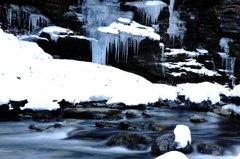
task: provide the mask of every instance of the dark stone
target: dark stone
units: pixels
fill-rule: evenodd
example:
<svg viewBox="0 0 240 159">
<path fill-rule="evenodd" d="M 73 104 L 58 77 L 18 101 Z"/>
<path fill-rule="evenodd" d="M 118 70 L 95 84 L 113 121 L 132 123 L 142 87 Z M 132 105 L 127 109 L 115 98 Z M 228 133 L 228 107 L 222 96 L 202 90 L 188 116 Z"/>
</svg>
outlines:
<svg viewBox="0 0 240 159">
<path fill-rule="evenodd" d="M 185 106 L 189 108 L 190 110 L 203 111 L 207 111 L 211 110 L 215 108 L 215 105 L 212 105 L 211 101 L 210 100 L 204 101 L 203 101 L 200 103 L 191 102 L 190 100 L 186 100 L 185 102 Z"/>
<path fill-rule="evenodd" d="M 111 146 L 122 146 L 128 148 L 126 149 L 135 150 L 144 150 L 150 145 L 152 140 L 150 139 L 152 138 L 144 136 L 131 132 L 121 132 L 111 137 L 106 143 L 106 145 Z"/>
<path fill-rule="evenodd" d="M 192 114 L 190 117 L 190 121 L 194 123 L 200 123 L 207 122 L 209 121 L 205 119 L 201 116 L 197 114 Z"/>
<path fill-rule="evenodd" d="M 156 131 L 157 129 L 155 122 L 151 121 L 147 121 L 142 127 L 143 130 L 146 131 Z"/>
<path fill-rule="evenodd" d="M 136 113 L 132 111 L 129 111 L 129 109 L 126 113 L 126 118 L 138 118 L 142 117 L 141 114 Z"/>
<path fill-rule="evenodd" d="M 43 112 L 39 112 L 34 115 L 33 118 L 34 121 L 43 122 L 50 122 L 53 118 L 51 114 L 50 115 L 49 111 L 41 111 Z"/>
<path fill-rule="evenodd" d="M 175 141 L 175 135 L 173 134 L 165 134 L 160 137 L 156 138 L 153 143 L 152 146 L 151 152 L 154 154 L 156 154 L 160 155 L 170 151 L 179 151 L 186 154 L 189 153 L 191 153 L 193 149 L 191 145 L 188 142 L 188 145 L 186 147 L 178 149 L 176 149 L 177 143 Z"/>
<path fill-rule="evenodd" d="M 143 116 L 149 118 L 149 117 L 153 117 L 153 113 L 152 115 L 151 113 L 147 111 L 143 111 L 142 114 Z"/>
<path fill-rule="evenodd" d="M 214 145 L 201 143 L 197 145 L 197 150 L 199 153 L 212 155 L 216 156 L 220 156 L 221 154 L 221 149 L 216 145 Z"/>
<path fill-rule="evenodd" d="M 120 121 L 118 128 L 122 129 L 126 129 L 125 130 L 132 126 L 132 123 L 128 121 L 122 121 L 121 123 Z"/>
<path fill-rule="evenodd" d="M 156 138 L 153 143 L 152 146 L 151 152 L 154 154 L 156 154 L 160 155 L 165 153 L 171 151 L 175 150 L 176 144 L 174 141 L 175 139 L 175 135 L 173 134 L 165 134 L 160 137 Z"/>
<path fill-rule="evenodd" d="M 32 130 L 34 130 L 38 132 L 40 132 L 47 131 L 43 128 L 37 127 L 33 124 L 31 124 L 31 126 L 30 124 L 28 128 Z"/>
</svg>

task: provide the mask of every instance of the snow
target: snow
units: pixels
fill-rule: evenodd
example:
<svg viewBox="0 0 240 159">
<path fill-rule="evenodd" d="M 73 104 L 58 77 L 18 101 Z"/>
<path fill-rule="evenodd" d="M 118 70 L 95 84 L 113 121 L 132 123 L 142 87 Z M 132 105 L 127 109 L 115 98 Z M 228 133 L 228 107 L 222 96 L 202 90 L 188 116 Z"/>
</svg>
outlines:
<svg viewBox="0 0 240 159">
<path fill-rule="evenodd" d="M 175 129 L 174 128 L 175 140 L 176 144 L 177 142 L 177 147 L 175 148 L 179 149 L 184 148 L 189 144 L 191 145 L 191 133 L 189 127 L 185 125 L 177 125 Z"/>
<path fill-rule="evenodd" d="M 91 41 L 96 41 L 96 39 L 92 38 L 88 38 L 84 36 L 76 35 L 68 35 L 74 32 L 73 31 L 69 29 L 60 27 L 58 26 L 47 26 L 49 27 L 44 27 L 43 29 L 38 32 L 38 36 L 39 35 L 43 32 L 50 34 L 51 38 L 51 40 L 56 41 L 61 37 L 62 38 L 68 37 L 81 39 L 85 39 Z M 35 35 L 35 37 L 36 37 L 40 38 L 39 37 Z M 59 35 L 61 34 L 66 34 L 64 35 Z"/>
<path fill-rule="evenodd" d="M 35 43 L 23 41 L 19 41 L 15 36 L 5 33 L 0 29 L 0 46 L 2 51 L 0 53 L 0 104 L 6 104 L 11 100 L 29 100 L 25 107 L 26 108 L 39 109 L 54 109 L 59 108 L 58 102 L 64 99 L 69 102 L 74 103 L 89 101 L 99 101 L 106 100 L 108 104 L 113 103 L 124 103 L 129 106 L 133 105 L 153 103 L 159 100 L 175 100 L 178 95 L 185 95 L 185 98 L 197 103 L 206 100 L 210 100 L 213 104 L 220 101 L 220 94 L 233 97 L 240 95 L 240 84 L 231 89 L 216 83 L 203 82 L 203 83 L 191 83 L 180 84 L 176 86 L 172 86 L 163 84 L 154 84 L 142 77 L 113 67 L 87 62 L 76 61 L 72 60 L 63 60 L 53 59 L 50 55 L 46 53 Z"/>
<path fill-rule="evenodd" d="M 229 109 L 234 111 L 235 112 L 240 113 L 240 106 L 238 106 L 235 104 L 228 104 L 224 106 L 223 105 L 222 109 Z"/>
<path fill-rule="evenodd" d="M 118 22 L 114 22 L 109 25 L 110 26 L 104 27 L 99 27 L 98 30 L 102 32 L 110 33 L 115 34 L 119 34 L 120 32 L 124 32 L 132 35 L 133 37 L 134 35 L 137 36 L 148 37 L 149 39 L 156 40 L 160 40 L 160 35 L 154 32 L 156 31 L 151 27 L 148 27 L 140 24 L 134 21 L 130 21 L 130 19 L 122 18 L 121 17 L 117 20 L 120 21 Z M 131 22 L 130 24 L 120 23 L 119 22 L 126 22 Z"/>
<path fill-rule="evenodd" d="M 176 159 L 174 158 L 183 159 L 188 159 L 188 157 L 182 153 L 178 151 L 172 151 L 168 152 L 154 159 Z"/>
</svg>

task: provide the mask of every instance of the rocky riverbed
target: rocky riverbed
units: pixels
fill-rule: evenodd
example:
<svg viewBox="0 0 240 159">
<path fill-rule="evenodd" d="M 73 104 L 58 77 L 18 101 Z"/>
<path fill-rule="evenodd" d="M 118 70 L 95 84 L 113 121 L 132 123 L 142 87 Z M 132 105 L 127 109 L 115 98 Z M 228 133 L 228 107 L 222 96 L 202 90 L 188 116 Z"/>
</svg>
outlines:
<svg viewBox="0 0 240 159">
<path fill-rule="evenodd" d="M 117 158 L 154 158 L 163 153 L 173 150 L 177 150 L 183 152 L 190 158 L 199 158 L 206 154 L 208 158 L 233 158 L 240 152 L 239 127 L 237 116 L 228 116 L 221 114 L 218 115 L 214 110 L 204 111 L 199 111 L 191 110 L 184 105 L 173 101 L 171 103 L 175 102 L 175 107 L 171 107 L 168 101 L 163 101 L 161 105 L 145 105 L 133 107 L 127 107 L 123 105 L 114 105 L 108 106 L 102 102 L 91 102 L 68 106 L 55 111 L 42 111 L 24 110 L 19 114 L 15 114 L 15 116 L 9 116 L 8 121 L 0 122 L 0 134 L 1 141 L 0 145 L 1 156 L 11 159 L 16 157 L 25 158 L 31 156 L 31 158 Z M 184 125 L 188 126 L 191 132 L 192 143 L 185 149 L 176 149 L 175 137 L 173 132 L 176 125 Z M 14 109 L 8 112 L 13 113 Z M 218 110 L 224 110 L 219 107 Z M 1 120 L 3 116 L 1 112 Z"/>
</svg>

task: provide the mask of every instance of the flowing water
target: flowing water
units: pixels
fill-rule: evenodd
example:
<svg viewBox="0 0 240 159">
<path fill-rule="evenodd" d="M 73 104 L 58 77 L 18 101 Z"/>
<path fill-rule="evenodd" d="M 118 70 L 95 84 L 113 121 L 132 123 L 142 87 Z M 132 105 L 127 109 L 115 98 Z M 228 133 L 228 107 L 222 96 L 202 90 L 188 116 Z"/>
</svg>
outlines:
<svg viewBox="0 0 240 159">
<path fill-rule="evenodd" d="M 36 132 L 27 128 L 31 124 L 45 128 L 50 125 L 57 123 L 57 122 L 45 123 L 35 122 L 30 119 L 17 122 L 0 122 L 0 158 L 4 159 L 72 159 L 78 158 L 85 159 L 102 159 L 106 158 L 117 159 L 153 159 L 158 156 L 151 154 L 151 147 L 145 150 L 141 151 L 128 150 L 122 147 L 107 146 L 103 144 L 113 135 L 124 130 L 112 128 L 99 128 L 95 127 L 95 122 L 100 120 L 76 120 L 73 122 L 58 122 L 65 126 L 63 128 L 53 129 L 49 132 Z M 214 159 L 233 159 L 240 151 L 239 121 L 209 116 L 204 112 L 196 112 L 183 110 L 163 109 L 156 108 L 153 110 L 148 110 L 157 117 L 151 118 L 145 118 L 129 119 L 127 120 L 133 123 L 142 124 L 149 120 L 159 124 L 167 128 L 162 132 L 135 130 L 133 132 L 144 134 L 155 138 L 167 133 L 172 133 L 177 124 L 183 124 L 190 127 L 192 139 L 192 144 L 195 151 L 187 156 L 191 159 L 205 158 Z M 232 152 L 231 156 L 225 156 L 216 157 L 197 153 L 196 148 L 196 144 L 200 142 L 216 144 L 221 148 L 223 152 L 227 150 Z M 210 122 L 194 124 L 189 121 L 189 115 L 196 113 L 202 116 Z M 117 123 L 126 119 L 110 122 Z M 132 110 L 140 113 L 143 111 L 136 110 Z"/>
</svg>

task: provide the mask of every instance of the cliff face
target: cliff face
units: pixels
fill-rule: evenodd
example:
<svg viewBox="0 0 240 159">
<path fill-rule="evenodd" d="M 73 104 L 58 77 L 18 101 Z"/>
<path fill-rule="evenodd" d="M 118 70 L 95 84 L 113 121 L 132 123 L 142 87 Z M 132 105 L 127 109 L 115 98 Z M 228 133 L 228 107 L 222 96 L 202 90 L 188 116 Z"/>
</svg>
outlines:
<svg viewBox="0 0 240 159">
<path fill-rule="evenodd" d="M 163 63 L 167 63 L 184 62 L 189 61 L 189 57 L 185 54 L 177 56 L 163 56 L 158 42 L 146 39 L 141 41 L 138 56 L 134 55 L 133 50 L 129 47 L 129 57 L 127 62 L 125 61 L 116 62 L 114 59 L 114 52 L 109 54 L 109 64 L 131 72 L 137 73 L 154 82 L 166 81 L 169 83 L 194 82 L 209 81 L 216 81 L 222 84 L 229 83 L 235 78 L 237 84 L 240 77 L 239 71 L 240 67 L 239 63 L 240 59 L 240 0 L 175 0 L 174 9 L 185 28 L 183 42 L 180 37 L 176 37 L 174 41 L 170 38 L 168 33 L 170 12 L 168 7 L 164 7 L 155 25 L 160 28 L 156 32 L 162 36 L 160 42 L 164 44 L 166 48 L 183 48 L 190 51 L 196 51 L 196 49 L 204 49 L 209 52 L 206 54 L 199 54 L 195 60 L 209 70 L 216 71 L 218 75 L 208 76 L 203 73 L 195 73 L 188 69 L 199 69 L 202 67 L 185 64 L 178 68 L 170 68 L 164 67 Z M 81 4 L 85 1 L 75 0 L 61 0 L 23 1 L 11 0 L 5 3 L 14 3 L 20 5 L 31 5 L 35 7 L 43 14 L 49 18 L 53 24 L 74 30 L 76 34 L 86 35 L 85 29 L 83 26 L 86 21 L 79 20 L 79 14 L 84 13 Z M 61 38 L 56 44 L 43 42 L 39 42 L 40 46 L 46 51 L 50 53 L 59 55 L 63 58 L 70 58 L 90 61 L 91 55 L 90 43 L 83 40 L 79 40 L 68 38 Z M 134 11 L 134 20 L 145 25 L 146 23 L 139 13 L 139 8 L 135 7 L 131 7 L 126 3 L 131 1 L 121 0 L 121 11 Z M 0 21 L 6 25 L 6 15 L 4 15 L 3 7 L 0 7 Z M 172 72 L 181 74 L 181 76 L 173 76 Z M 170 5 L 170 0 L 163 0 L 166 4 Z M 224 58 L 219 52 L 228 54 Z M 185 73 L 182 73 L 185 66 L 189 68 L 184 70 Z M 164 52 L 171 52 L 169 49 Z M 76 42 L 81 44 L 76 46 Z M 219 44 L 222 39 L 222 45 Z M 49 36 L 44 36 L 50 39 Z M 103 3 L 104 1 L 99 1 Z"/>
</svg>

